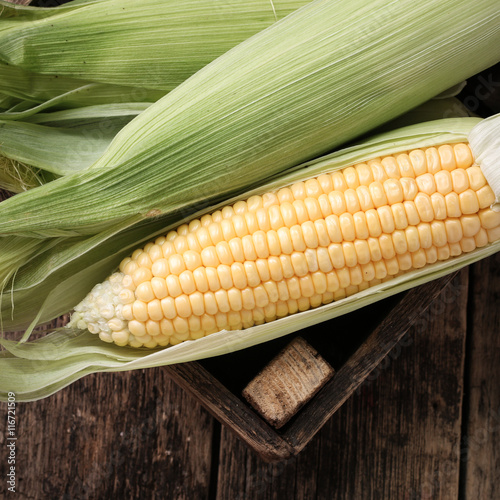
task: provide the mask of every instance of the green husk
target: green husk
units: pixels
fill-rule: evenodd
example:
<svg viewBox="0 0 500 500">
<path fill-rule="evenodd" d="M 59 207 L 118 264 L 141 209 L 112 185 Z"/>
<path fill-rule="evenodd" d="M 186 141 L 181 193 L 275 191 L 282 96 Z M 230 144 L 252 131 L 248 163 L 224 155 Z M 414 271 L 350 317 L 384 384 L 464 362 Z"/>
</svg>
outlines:
<svg viewBox="0 0 500 500">
<path fill-rule="evenodd" d="M 59 126 L 69 128 L 73 128 L 85 125 L 99 124 L 106 119 L 113 119 L 117 118 L 121 119 L 134 117 L 149 107 L 152 103 L 144 102 L 129 102 L 125 103 L 118 103 L 89 106 L 82 106 L 74 109 L 43 113 L 39 113 L 24 120 L 29 123 L 40 124 L 51 126 Z"/>
<path fill-rule="evenodd" d="M 500 157 L 500 113 L 486 119 L 479 124 L 471 133 L 469 139 L 471 148 L 474 153 L 478 163 L 480 163 L 483 173 L 489 184 L 496 195 L 496 201 L 494 205 L 495 210 L 500 211 L 500 170 L 498 166 Z"/>
<path fill-rule="evenodd" d="M 86 105 L 139 100 L 153 102 L 217 57 L 242 41 L 307 3 L 307 0 L 189 0 L 181 2 L 173 0 L 104 0 L 93 2 L 70 2 L 62 6 L 49 9 L 16 6 L 0 0 L 0 83 L 0 92 L 32 103 L 31 108 L 36 112 L 36 104 L 48 103 L 59 108 L 75 106 L 81 98 Z M 11 109 L 7 117 L 17 119 L 19 110 Z"/>
<path fill-rule="evenodd" d="M 239 45 L 214 61 L 142 113 L 120 132 L 100 160 L 87 170 L 68 176 L 4 202 L 0 207 L 0 234 L 38 235 L 92 234 L 118 223 L 159 215 L 193 212 L 199 203 L 215 202 L 240 192 L 296 165 L 325 153 L 412 108 L 500 60 L 500 13 L 492 0 L 468 1 L 420 2 L 382 0 L 345 2 L 316 0 Z"/>
<path fill-rule="evenodd" d="M 22 121 L 0 121 L 0 156 L 0 179 L 0 187 L 12 193 L 18 193 L 39 186 L 60 176 L 69 174 L 87 168 L 102 155 L 120 129 L 141 112 L 150 106 L 149 102 L 90 106 L 49 113 L 39 113 Z M 411 124 L 449 117 L 471 116 L 466 107 L 457 98 L 441 98 L 429 101 L 379 128 L 377 131 L 390 130 Z M 50 176 L 40 173 L 38 169 L 43 169 L 56 175 Z"/>
<path fill-rule="evenodd" d="M 108 84 L 96 83 L 85 81 L 58 77 L 57 75 L 42 75 L 34 73 L 0 62 L 0 93 L 3 97 L 0 103 L 0 120 L 24 120 L 40 112 L 53 111 L 109 104 L 128 105 L 132 107 L 137 103 L 147 102 L 152 103 L 164 96 L 164 91 Z"/>
<path fill-rule="evenodd" d="M 394 279 L 334 303 L 242 331 L 223 331 L 198 340 L 185 342 L 173 347 L 152 350 L 124 348 L 104 343 L 91 333 L 68 330 L 57 331 L 37 341 L 21 344 L 3 340 L 2 345 L 9 350 L 0 354 L 0 399 L 5 399 L 8 391 L 14 391 L 19 401 L 28 401 L 48 396 L 89 373 L 119 371 L 159 366 L 221 355 L 264 342 L 349 312 L 407 289 L 447 274 L 500 250 L 500 241 L 472 252 L 407 273 Z M 467 141 L 471 131 L 476 125 L 488 123 L 487 132 L 496 135 L 500 133 L 500 118 L 488 122 L 473 118 L 461 118 L 435 121 L 408 127 L 379 135 L 362 143 L 311 162 L 257 189 L 245 194 L 245 198 L 284 186 L 294 182 L 376 157 L 417 148 L 424 148 L 441 144 Z M 16 279 L 12 288 L 16 300 Z M 479 148 L 474 154 L 485 154 Z M 61 288 L 57 295 L 65 294 Z M 233 203 L 236 198 L 223 203 Z M 217 209 L 219 205 L 203 212 Z"/>
<path fill-rule="evenodd" d="M 118 132 L 136 116 L 150 105 L 147 102 L 132 105 L 109 105 L 93 106 L 50 113 L 41 113 L 31 118 L 31 122 L 0 120 L 0 155 L 22 163 L 48 171 L 61 176 L 85 169 L 100 158 Z M 0 164 L 0 177 L 2 168 Z"/>
</svg>

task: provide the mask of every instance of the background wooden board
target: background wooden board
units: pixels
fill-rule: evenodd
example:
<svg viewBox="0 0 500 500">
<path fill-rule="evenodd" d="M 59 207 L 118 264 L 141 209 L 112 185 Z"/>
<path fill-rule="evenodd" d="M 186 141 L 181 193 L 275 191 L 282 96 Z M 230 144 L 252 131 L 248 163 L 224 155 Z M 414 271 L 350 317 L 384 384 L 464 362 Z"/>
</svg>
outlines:
<svg viewBox="0 0 500 500">
<path fill-rule="evenodd" d="M 197 402 L 169 380 L 162 368 L 126 373 L 92 375 L 42 401 L 18 405 L 18 427 L 17 470 L 19 498 L 84 498 L 255 499 L 409 499 L 489 499 L 498 497 L 500 482 L 500 421 L 496 412 L 500 404 L 498 340 L 500 296 L 500 256 L 496 255 L 463 271 L 433 304 L 429 311 L 363 386 L 327 423 L 300 455 L 279 463 L 266 464 L 199 406 Z M 0 477 L 5 478 L 6 455 L 4 425 L 6 421 L 5 405 L 0 405 Z M 5 497 L 6 481 L 0 481 L 0 497 Z"/>
<path fill-rule="evenodd" d="M 471 302 L 470 306 L 469 325 L 470 334 L 468 343 L 469 357 L 466 377 L 468 389 L 466 396 L 466 405 L 468 418 L 465 422 L 461 446 L 461 455 L 463 467 L 464 487 L 469 498 L 500 498 L 500 337 L 499 333 L 500 319 L 500 254 L 496 254 L 487 261 L 477 263 L 472 270 Z"/>
</svg>

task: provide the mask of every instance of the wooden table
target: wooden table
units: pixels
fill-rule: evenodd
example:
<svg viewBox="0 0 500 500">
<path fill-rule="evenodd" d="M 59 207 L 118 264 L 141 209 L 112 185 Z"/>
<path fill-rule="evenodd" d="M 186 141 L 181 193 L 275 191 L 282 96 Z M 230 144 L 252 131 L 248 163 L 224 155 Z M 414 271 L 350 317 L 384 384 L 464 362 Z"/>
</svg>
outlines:
<svg viewBox="0 0 500 500">
<path fill-rule="evenodd" d="M 272 465 L 264 462 L 206 412 L 199 404 L 171 381 L 163 368 L 135 372 L 89 376 L 43 401 L 17 405 L 17 448 L 16 465 L 18 498 L 37 499 L 59 498 L 68 499 L 140 498 L 245 500 L 250 499 L 401 499 L 405 500 L 448 499 L 492 500 L 500 497 L 500 253 L 462 271 L 427 313 L 362 386 L 328 422 L 299 456 Z M 6 405 L 0 405 L 0 498 L 9 498 L 6 493 Z"/>
</svg>

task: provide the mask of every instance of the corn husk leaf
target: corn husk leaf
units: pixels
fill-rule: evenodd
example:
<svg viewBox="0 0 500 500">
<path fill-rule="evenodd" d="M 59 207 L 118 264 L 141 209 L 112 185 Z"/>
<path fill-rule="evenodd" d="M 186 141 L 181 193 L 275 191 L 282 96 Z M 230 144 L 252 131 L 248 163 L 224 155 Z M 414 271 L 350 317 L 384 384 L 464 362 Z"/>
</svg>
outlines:
<svg viewBox="0 0 500 500">
<path fill-rule="evenodd" d="M 1 105 L 0 119 L 22 119 L 41 110 L 54 108 L 63 109 L 86 106 L 97 104 L 132 103 L 144 101 L 153 102 L 164 96 L 165 92 L 161 91 L 116 85 L 95 83 L 80 79 L 62 78 L 56 75 L 40 75 L 5 63 L 0 60 L 0 94 L 11 99 Z"/>
<path fill-rule="evenodd" d="M 4 289 L 4 286 L 12 276 L 16 273 L 20 263 L 25 264 L 31 261 L 35 256 L 52 247 L 56 246 L 60 242 L 56 239 L 40 240 L 30 238 L 14 237 L 12 238 L 4 238 L 0 239 L 0 253 L 1 257 L 0 264 L 0 288 Z"/>
<path fill-rule="evenodd" d="M 0 155 L 4 155 L 5 159 L 0 158 L 0 188 L 13 193 L 18 193 L 37 187 L 62 175 L 66 175 L 86 168 L 102 155 L 118 131 L 134 117 L 149 107 L 151 103 L 128 103 L 91 106 L 49 113 L 39 113 L 22 121 L 0 121 Z M 378 132 L 400 128 L 407 125 L 451 117 L 472 116 L 468 109 L 456 98 L 438 98 L 427 102 L 377 129 Z M 43 169 L 57 176 L 49 176 L 41 174 L 38 169 Z"/>
<path fill-rule="evenodd" d="M 39 104 L 49 102 L 51 106 L 68 107 L 81 97 L 88 106 L 93 98 L 95 103 L 127 102 L 137 100 L 154 102 L 211 61 L 234 46 L 305 4 L 308 0 L 189 0 L 182 2 L 171 0 L 102 0 L 97 2 L 70 2 L 62 6 L 49 9 L 16 7 L 0 0 L 0 62 L 0 92 Z M 17 111 L 12 110 L 8 117 L 17 118 Z M 98 83 L 102 85 L 86 87 L 89 83 Z M 85 89 L 84 95 L 78 90 Z"/>
<path fill-rule="evenodd" d="M 22 344 L 3 340 L 2 344 L 8 351 L 0 354 L 0 398 L 6 398 L 7 391 L 14 391 L 18 400 L 32 400 L 48 396 L 89 373 L 111 371 L 120 371 L 166 365 L 221 355 L 271 340 L 298 330 L 358 309 L 366 305 L 452 272 L 500 250 L 500 241 L 467 254 L 411 271 L 396 278 L 334 303 L 241 331 L 223 331 L 195 341 L 188 341 L 172 347 L 152 350 L 124 348 L 104 343 L 88 332 L 65 330 L 57 331 L 37 341 Z M 436 121 L 412 126 L 379 135 L 360 144 L 319 159 L 245 195 L 245 197 L 273 190 L 288 184 L 376 157 L 420 147 L 424 148 L 441 144 L 467 141 L 470 132 L 481 120 L 474 118 L 461 118 Z M 500 133 L 500 123 L 494 122 L 494 133 Z M 208 212 L 217 209 L 220 205 L 204 211 Z M 233 203 L 235 199 L 223 203 Z"/>
<path fill-rule="evenodd" d="M 49 75 L 38 76 L 15 67 L 7 66 L 0 62 L 0 90 L 2 98 L 0 108 L 0 120 L 26 120 L 37 113 L 110 104 L 127 105 L 133 106 L 145 102 L 152 103 L 164 96 L 165 92 L 157 90 L 150 90 L 139 88 L 97 83 L 78 82 L 69 85 L 65 80 Z"/>
<path fill-rule="evenodd" d="M 470 145 L 477 161 L 480 165 L 484 175 L 496 195 L 496 202 L 493 208 L 500 212 L 500 170 L 499 166 L 500 156 L 500 113 L 482 121 L 478 126 L 474 128 L 469 137 Z"/>
<path fill-rule="evenodd" d="M 63 126 L 68 128 L 72 128 L 84 125 L 91 125 L 97 123 L 101 123 L 103 119 L 125 118 L 134 117 L 149 107 L 152 103 L 144 102 L 129 102 L 125 103 L 117 103 L 89 106 L 84 106 L 72 109 L 45 113 L 39 113 L 31 117 L 26 119 L 26 122 L 51 126 Z"/>
<path fill-rule="evenodd" d="M 419 2 L 382 0 L 345 2 L 316 0 L 234 48 L 201 70 L 138 116 L 118 134 L 104 155 L 90 168 L 2 202 L 0 210 L 0 234 L 38 235 L 91 234 L 132 218 L 195 211 L 198 204 L 227 198 L 292 167 L 322 154 L 405 112 L 500 59 L 500 12 L 493 0 L 442 2 L 438 4 L 430 0 Z"/>
<path fill-rule="evenodd" d="M 10 121 L 0 120 L 0 155 L 31 166 L 40 168 L 61 176 L 85 169 L 100 158 L 118 132 L 143 110 L 147 108 L 147 103 L 132 105 L 110 105 L 94 106 L 52 113 L 41 113 L 35 116 L 32 123 L 20 121 Z"/>
</svg>

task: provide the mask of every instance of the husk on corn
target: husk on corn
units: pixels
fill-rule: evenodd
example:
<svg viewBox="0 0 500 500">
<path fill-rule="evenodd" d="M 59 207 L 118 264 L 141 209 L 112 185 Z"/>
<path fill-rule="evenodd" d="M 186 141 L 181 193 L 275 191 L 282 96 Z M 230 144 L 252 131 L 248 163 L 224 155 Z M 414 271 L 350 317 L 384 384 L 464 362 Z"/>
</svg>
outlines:
<svg viewBox="0 0 500 500">
<path fill-rule="evenodd" d="M 133 105 L 106 105 L 90 106 L 49 113 L 40 113 L 24 121 L 0 120 L 0 155 L 33 167 L 36 167 L 60 176 L 83 170 L 99 159 L 119 131 L 150 104 L 138 103 Z M 2 183 L 0 176 L 0 188 Z M 8 186 L 3 187 L 8 190 Z"/>
<path fill-rule="evenodd" d="M 38 341 L 25 344 L 3 341 L 3 345 L 8 349 L 0 360 L 4 368 L 0 373 L 0 397 L 5 398 L 7 389 L 15 392 L 18 400 L 32 400 L 47 396 L 89 373 L 107 371 L 119 371 L 151 367 L 189 361 L 227 353 L 271 340 L 306 327 L 349 312 L 402 291 L 452 272 L 500 250 L 500 240 L 469 253 L 411 271 L 391 280 L 333 303 L 241 331 L 223 331 L 195 341 L 189 341 L 161 350 L 145 350 L 119 347 L 112 344 L 105 344 L 89 332 L 57 331 Z M 379 135 L 360 144 L 311 162 L 268 184 L 245 194 L 244 198 L 276 189 L 283 186 L 373 158 L 413 149 L 467 141 L 473 129 L 472 137 L 497 137 L 500 132 L 500 114 L 494 118 L 486 120 L 471 118 L 441 120 L 412 126 Z M 486 141 L 478 141 L 473 147 L 474 158 L 499 158 L 500 145 Z M 497 174 L 485 173 L 490 183 Z M 211 212 L 223 204 L 204 211 Z M 236 198 L 223 203 L 235 202 Z"/>
<path fill-rule="evenodd" d="M 41 113 L 28 117 L 24 121 L 0 120 L 0 188 L 12 193 L 19 193 L 51 181 L 60 176 L 82 170 L 93 164 L 104 152 L 120 129 L 151 104 L 147 103 L 128 103 L 90 106 L 48 113 Z M 472 116 L 465 106 L 455 97 L 446 97 L 428 101 L 398 118 L 382 126 L 378 131 L 389 130 L 407 125 L 448 117 Z M 49 175 L 39 171 L 41 169 L 56 175 Z"/>
<path fill-rule="evenodd" d="M 94 83 L 76 79 L 61 78 L 56 75 L 39 75 L 15 66 L 10 66 L 0 62 L 0 120 L 22 120 L 42 112 L 108 104 L 132 105 L 142 102 L 153 102 L 165 95 L 164 91 L 146 89 L 108 84 Z"/>
<path fill-rule="evenodd" d="M 208 200 L 215 201 L 242 191 L 295 165 L 324 153 L 399 115 L 496 62 L 500 57 L 500 15 L 495 2 L 489 0 L 434 3 L 429 0 L 421 2 L 377 0 L 367 3 L 361 0 L 350 2 L 316 0 L 237 46 L 198 72 L 136 118 L 119 133 L 104 155 L 88 170 L 62 178 L 31 192 L 29 197 L 21 194 L 3 203 L 0 212 L 0 234 L 41 235 L 90 234 L 123 220 L 139 220 L 157 214 L 192 211 Z"/>
<path fill-rule="evenodd" d="M 97 2 L 70 2 L 64 5 L 48 9 L 16 6 L 0 0 L 0 92 L 22 101 L 17 103 L 11 102 L 6 114 L 10 118 L 18 118 L 39 109 L 37 104 L 45 106 L 72 107 L 81 102 L 87 105 L 94 104 L 145 101 L 154 102 L 211 61 L 248 37 L 262 30 L 301 6 L 306 4 L 308 0 L 189 0 L 182 2 L 170 0 L 104 0 Z M 31 103 L 27 109 L 22 108 Z"/>
</svg>

